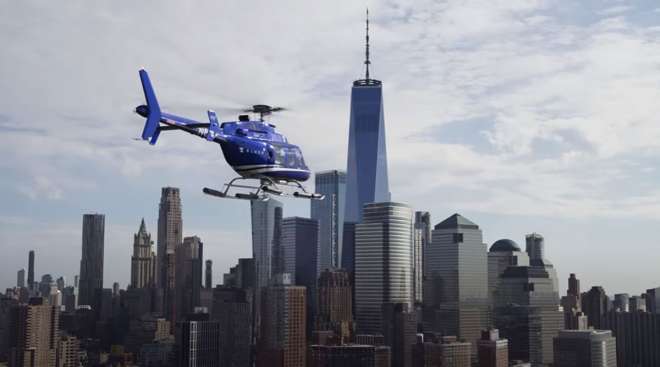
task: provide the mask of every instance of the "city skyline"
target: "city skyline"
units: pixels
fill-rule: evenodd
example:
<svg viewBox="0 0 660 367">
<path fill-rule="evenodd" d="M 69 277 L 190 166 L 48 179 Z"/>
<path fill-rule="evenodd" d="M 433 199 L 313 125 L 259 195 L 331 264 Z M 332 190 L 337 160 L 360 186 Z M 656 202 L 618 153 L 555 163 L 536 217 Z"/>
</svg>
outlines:
<svg viewBox="0 0 660 367">
<path fill-rule="evenodd" d="M 574 15 L 529 2 L 458 10 L 451 4 L 439 11 L 439 18 L 406 4 L 399 9 L 383 4 L 372 4 L 373 73 L 385 81 L 389 170 L 392 199 L 442 219 L 457 211 L 479 223 L 488 245 L 503 237 L 523 243 L 525 233 L 543 233 L 560 280 L 576 271 L 585 286 L 601 285 L 611 293 L 638 293 L 655 286 L 659 275 L 651 264 L 660 252 L 652 242 L 660 215 L 656 202 L 654 163 L 657 147 L 647 114 L 621 115 L 628 109 L 654 115 L 657 92 L 648 89 L 656 83 L 658 42 L 651 40 L 654 8 L 642 2 L 626 9 L 573 5 Z M 85 39 L 54 47 L 49 37 L 26 32 L 24 42 L 46 52 L 43 60 L 26 59 L 28 53 L 16 42 L 5 40 L 12 65 L 2 63 L 0 85 L 7 92 L 0 101 L 1 154 L 17 158 L 4 164 L 7 174 L 3 175 L 0 218 L 0 248 L 16 266 L 0 271 L 0 280 L 5 288 L 14 282 L 17 270 L 27 267 L 27 251 L 37 250 L 35 281 L 47 272 L 73 280 L 80 250 L 80 216 L 91 211 L 106 214 L 106 257 L 105 288 L 118 280 L 124 287 L 129 281 L 132 237 L 142 216 L 155 236 L 159 189 L 165 186 L 181 187 L 185 210 L 184 236 L 199 235 L 219 276 L 238 258 L 250 256 L 249 207 L 243 203 L 224 203 L 201 196 L 202 185 L 222 181 L 231 174 L 217 151 L 187 146 L 186 138 L 168 137 L 157 153 L 130 141 L 141 125 L 129 111 L 141 98 L 135 72 L 144 63 L 160 75 L 179 75 L 192 83 L 179 90 L 165 83 L 161 91 L 175 107 L 200 115 L 207 106 L 253 103 L 254 87 L 265 92 L 267 99 L 310 106 L 272 119 L 294 140 L 301 142 L 312 170 L 344 169 L 348 121 L 349 82 L 362 74 L 363 6 L 348 4 L 340 10 L 318 9 L 329 14 L 324 27 L 351 24 L 345 29 L 336 26 L 337 49 L 324 48 L 328 37 L 304 19 L 269 36 L 262 29 L 243 35 L 246 40 L 275 37 L 299 40 L 302 46 L 283 50 L 238 48 L 240 54 L 250 58 L 277 50 L 273 68 L 289 78 L 295 65 L 306 70 L 284 92 L 282 79 L 272 76 L 254 81 L 253 75 L 275 74 L 258 59 L 237 76 L 229 76 L 236 59 L 224 58 L 221 44 L 186 44 L 188 37 L 171 37 L 174 44 L 199 55 L 210 45 L 217 49 L 187 70 L 180 60 L 162 61 L 162 43 L 146 58 L 125 48 L 126 59 L 110 66 L 98 57 L 113 59 Z M 77 11 L 62 3 L 56 8 L 42 9 L 44 14 L 57 11 L 61 17 L 40 23 L 55 37 L 77 37 L 65 23 L 89 28 L 91 34 L 109 29 L 115 19 L 137 26 L 144 20 L 113 7 L 88 13 L 93 21 L 76 21 Z M 621 267 L 616 275 L 607 272 L 602 260 L 617 261 L 619 244 L 632 241 L 637 245 L 637 267 Z M 544 24 L 540 37 L 561 36 L 567 51 L 541 46 L 520 34 L 535 29 L 534 24 Z M 567 89 L 577 81 L 594 82 L 583 87 L 585 107 L 566 101 L 577 96 L 571 90 L 562 98 L 555 89 L 529 80 L 555 81 L 554 88 Z M 417 41 L 397 51 L 413 35 L 430 34 L 434 43 L 445 45 L 441 53 L 417 54 L 429 44 Z M 618 88 L 632 96 L 607 109 L 610 99 L 595 90 Z M 308 216 L 306 203 L 285 202 L 284 216 Z M 399 67 L 400 62 L 415 55 L 428 83 L 420 83 L 420 70 Z M 457 29 L 441 35 L 424 27 L 437 19 Z M 323 128 L 334 123 L 321 145 L 304 127 Z M 331 54 L 337 58 L 330 70 L 321 72 L 317 58 Z M 229 31 L 224 28 L 214 31 L 210 24 L 193 26 L 191 33 Z M 192 13 L 241 12 L 237 9 L 186 9 Z M 79 61 L 83 44 L 92 47 L 91 61 Z M 28 69 L 37 71 L 31 83 L 17 82 Z M 38 16 L 27 2 L 11 10 Z M 293 65 L 291 60 L 303 53 L 311 57 L 308 64 Z M 582 61 L 593 68 L 565 70 L 558 59 L 572 67 Z M 4 16 L 2 24 L 18 33 L 21 26 Z M 35 84 L 53 78 L 36 94 L 28 93 Z M 628 56 L 606 61 L 622 46 Z M 477 29 L 458 20 L 474 15 Z M 645 74 L 642 81 L 622 72 L 628 70 Z M 550 119 L 540 107 L 545 106 L 561 118 Z M 507 40 L 525 51 L 521 55 L 507 47 Z M 521 16 L 527 21 L 506 26 L 508 20 Z M 305 37 L 295 38 L 300 26 L 310 30 Z M 516 64 L 536 60 L 534 64 L 514 71 Z M 176 9 L 157 9 L 160 15 L 171 16 Z M 202 157 L 196 168 L 188 164 L 192 156 Z M 600 121 L 611 125 L 612 132 L 600 131 Z M 462 41 L 473 47 L 474 56 L 460 46 Z M 520 76 L 526 78 L 522 86 L 509 84 Z M 411 28 L 404 19 L 413 19 L 422 28 Z M 604 256 L 587 258 L 596 247 Z M 159 29 L 159 41 L 173 34 Z M 99 85 L 107 85 L 106 90 L 88 93 Z M 250 90 L 237 87 L 249 79 Z M 478 56 L 499 61 L 480 63 Z M 53 60 L 56 51 L 69 56 Z M 327 102 L 315 101 L 327 94 Z"/>
</svg>

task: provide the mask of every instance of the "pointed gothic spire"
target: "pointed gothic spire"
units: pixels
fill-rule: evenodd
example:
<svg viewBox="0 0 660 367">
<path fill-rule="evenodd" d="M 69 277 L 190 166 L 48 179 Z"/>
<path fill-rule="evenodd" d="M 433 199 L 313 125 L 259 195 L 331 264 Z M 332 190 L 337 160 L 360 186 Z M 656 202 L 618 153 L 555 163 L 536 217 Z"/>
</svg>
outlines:
<svg viewBox="0 0 660 367">
<path fill-rule="evenodd" d="M 146 233 L 146 227 L 145 223 L 144 218 L 142 218 L 140 226 L 138 233 Z"/>
<path fill-rule="evenodd" d="M 366 10 L 366 37 L 365 60 L 364 62 L 366 70 L 365 79 L 368 80 L 370 79 L 369 70 L 369 65 L 371 64 L 369 58 L 369 16 L 368 7 Z"/>
</svg>

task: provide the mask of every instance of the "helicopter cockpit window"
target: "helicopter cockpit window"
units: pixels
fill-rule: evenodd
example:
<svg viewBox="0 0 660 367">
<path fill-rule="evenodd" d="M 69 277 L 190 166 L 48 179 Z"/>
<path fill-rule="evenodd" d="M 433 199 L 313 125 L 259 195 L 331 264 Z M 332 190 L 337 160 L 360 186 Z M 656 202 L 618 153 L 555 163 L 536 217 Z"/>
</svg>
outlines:
<svg viewBox="0 0 660 367">
<path fill-rule="evenodd" d="M 279 165 L 284 163 L 286 157 L 286 153 L 284 148 L 276 146 L 273 147 L 273 148 L 275 152 L 275 161 L 274 163 Z"/>
</svg>

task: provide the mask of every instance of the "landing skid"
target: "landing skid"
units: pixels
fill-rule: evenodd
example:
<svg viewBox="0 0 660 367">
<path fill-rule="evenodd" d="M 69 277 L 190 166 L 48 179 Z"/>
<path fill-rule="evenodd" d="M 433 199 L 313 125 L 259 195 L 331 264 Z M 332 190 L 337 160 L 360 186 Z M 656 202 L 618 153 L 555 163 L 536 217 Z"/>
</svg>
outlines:
<svg viewBox="0 0 660 367">
<path fill-rule="evenodd" d="M 268 177 L 255 177 L 251 178 L 243 177 L 238 177 L 233 179 L 228 183 L 224 185 L 224 190 L 217 190 L 206 187 L 202 189 L 205 194 L 221 198 L 264 201 L 269 200 L 270 196 L 287 196 L 295 198 L 311 199 L 316 200 L 323 200 L 324 196 L 320 194 L 307 192 L 300 182 L 296 181 L 275 181 Z M 260 180 L 259 186 L 253 185 L 244 185 L 235 183 L 242 180 Z M 229 193 L 233 189 L 246 189 L 248 192 L 241 192 Z"/>
</svg>

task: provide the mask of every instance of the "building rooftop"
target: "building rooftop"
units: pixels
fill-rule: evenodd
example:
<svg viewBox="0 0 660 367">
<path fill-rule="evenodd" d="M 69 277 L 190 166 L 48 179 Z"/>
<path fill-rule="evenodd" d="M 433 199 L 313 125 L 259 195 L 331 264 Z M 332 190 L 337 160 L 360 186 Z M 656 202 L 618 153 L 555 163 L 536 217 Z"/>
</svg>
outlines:
<svg viewBox="0 0 660 367">
<path fill-rule="evenodd" d="M 461 215 L 456 213 L 436 225 L 433 229 L 456 229 L 460 228 L 467 229 L 479 229 L 478 225 L 469 220 Z"/>
<path fill-rule="evenodd" d="M 517 243 L 512 240 L 508 239 L 501 239 L 495 242 L 494 242 L 489 251 L 492 252 L 517 252 L 521 251 L 521 250 Z"/>
</svg>

